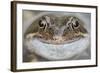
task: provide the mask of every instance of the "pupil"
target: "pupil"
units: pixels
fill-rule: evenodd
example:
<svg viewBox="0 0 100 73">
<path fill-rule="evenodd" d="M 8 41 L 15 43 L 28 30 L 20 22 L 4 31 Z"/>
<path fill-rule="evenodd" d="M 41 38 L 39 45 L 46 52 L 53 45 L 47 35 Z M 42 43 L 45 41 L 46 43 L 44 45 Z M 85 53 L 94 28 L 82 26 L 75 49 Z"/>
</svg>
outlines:
<svg viewBox="0 0 100 73">
<path fill-rule="evenodd" d="M 43 24 L 40 24 L 40 27 L 43 27 Z"/>
<path fill-rule="evenodd" d="M 75 23 L 76 25 L 73 26 L 78 27 L 79 23 L 77 20 Z"/>
<path fill-rule="evenodd" d="M 42 27 L 44 26 L 41 20 L 39 22 L 39 26 Z"/>
</svg>

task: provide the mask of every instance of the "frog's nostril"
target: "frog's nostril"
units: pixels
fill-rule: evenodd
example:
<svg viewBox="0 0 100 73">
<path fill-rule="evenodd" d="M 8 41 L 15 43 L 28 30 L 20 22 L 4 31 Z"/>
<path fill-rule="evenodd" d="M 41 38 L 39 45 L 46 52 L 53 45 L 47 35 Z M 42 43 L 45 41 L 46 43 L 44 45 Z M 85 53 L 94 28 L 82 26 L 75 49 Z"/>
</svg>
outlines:
<svg viewBox="0 0 100 73">
<path fill-rule="evenodd" d="M 60 36 L 54 36 L 53 39 L 56 40 L 62 40 L 62 37 Z"/>
<path fill-rule="evenodd" d="M 53 39 L 56 40 L 59 38 L 56 36 L 54 36 Z"/>
</svg>

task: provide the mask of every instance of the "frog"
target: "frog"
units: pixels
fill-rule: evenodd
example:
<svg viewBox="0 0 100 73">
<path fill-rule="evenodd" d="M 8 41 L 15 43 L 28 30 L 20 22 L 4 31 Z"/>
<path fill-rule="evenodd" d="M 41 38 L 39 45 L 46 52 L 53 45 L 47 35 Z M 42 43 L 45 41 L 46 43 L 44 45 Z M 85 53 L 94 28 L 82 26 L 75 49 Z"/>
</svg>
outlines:
<svg viewBox="0 0 100 73">
<path fill-rule="evenodd" d="M 85 29 L 84 24 L 78 17 L 72 16 L 65 16 L 59 17 L 52 15 L 44 15 L 40 17 L 37 21 L 38 22 L 37 25 L 38 25 L 37 30 L 36 32 L 28 33 L 25 37 L 25 38 L 30 40 L 31 39 L 36 38 L 40 40 L 41 42 L 51 44 L 61 44 L 70 43 L 82 38 L 86 37 L 84 36 L 89 32 Z"/>
</svg>

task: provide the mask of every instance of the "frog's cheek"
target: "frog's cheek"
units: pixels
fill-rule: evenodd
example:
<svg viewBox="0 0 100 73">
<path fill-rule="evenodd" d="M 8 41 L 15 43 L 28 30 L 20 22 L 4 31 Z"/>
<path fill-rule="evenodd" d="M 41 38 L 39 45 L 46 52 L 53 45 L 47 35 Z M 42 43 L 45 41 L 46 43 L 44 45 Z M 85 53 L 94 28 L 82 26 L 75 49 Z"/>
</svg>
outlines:
<svg viewBox="0 0 100 73">
<path fill-rule="evenodd" d="M 83 38 L 77 41 L 70 43 L 66 44 L 63 44 L 57 45 L 44 43 L 40 41 L 37 39 L 33 39 L 29 41 L 27 41 L 27 47 L 31 52 L 36 53 L 36 54 L 45 58 L 49 60 L 61 60 L 68 59 L 74 56 L 79 54 L 87 49 L 89 45 L 89 36 L 85 36 L 85 38 Z"/>
</svg>

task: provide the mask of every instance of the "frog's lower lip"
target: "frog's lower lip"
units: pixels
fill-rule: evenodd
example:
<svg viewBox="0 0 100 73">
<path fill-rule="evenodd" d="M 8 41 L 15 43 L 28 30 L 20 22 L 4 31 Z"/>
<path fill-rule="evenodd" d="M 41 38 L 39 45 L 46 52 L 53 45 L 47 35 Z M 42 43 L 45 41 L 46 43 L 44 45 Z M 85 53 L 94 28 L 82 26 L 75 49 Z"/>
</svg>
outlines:
<svg viewBox="0 0 100 73">
<path fill-rule="evenodd" d="M 47 40 L 39 38 L 40 41 L 47 44 L 53 44 L 57 45 L 70 43 L 74 42 L 84 37 L 79 37 L 68 40 L 66 40 L 61 37 L 59 37 L 59 38 L 55 40 L 55 39 L 50 40 L 52 39 L 48 40 Z"/>
<path fill-rule="evenodd" d="M 75 55 L 79 54 L 80 53 L 88 47 L 89 43 L 89 38 L 87 35 L 86 37 L 71 43 L 65 44 L 60 44 L 58 45 L 54 44 L 50 44 L 44 43 L 40 41 L 37 39 L 33 39 L 29 41 L 26 42 L 26 44 L 28 48 L 31 52 L 35 53 L 47 59 L 52 60 L 62 60 L 70 58 Z"/>
<path fill-rule="evenodd" d="M 50 44 L 60 45 L 61 44 L 66 44 L 74 42 L 80 40 L 81 38 L 85 38 L 87 35 L 88 34 L 81 34 L 83 35 L 79 35 L 75 37 L 68 39 L 65 38 L 68 36 L 54 36 L 53 39 L 46 39 L 37 37 L 38 40 L 43 43 Z"/>
</svg>

